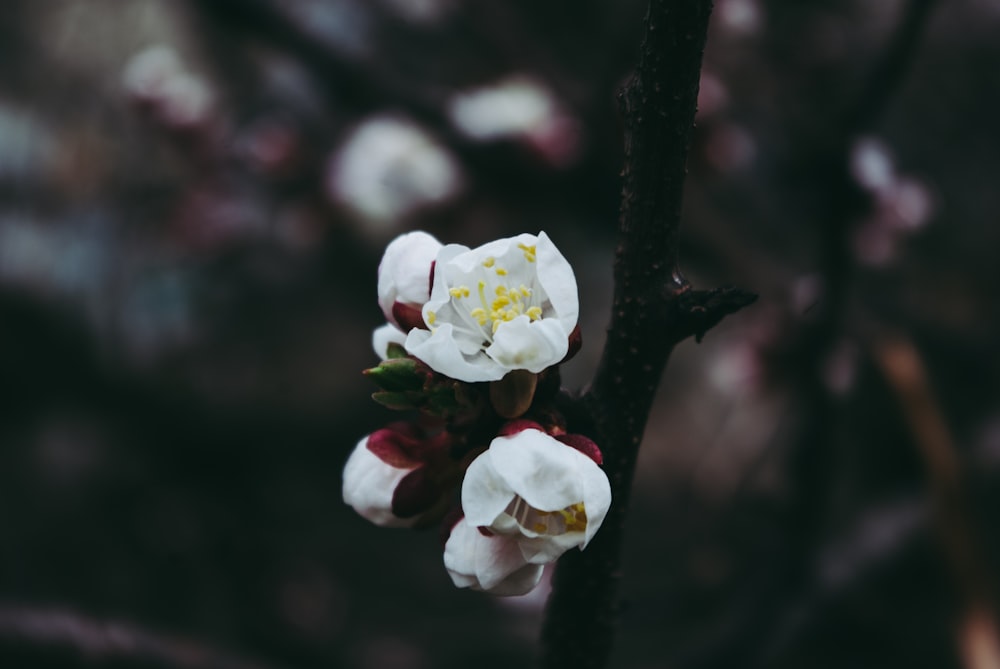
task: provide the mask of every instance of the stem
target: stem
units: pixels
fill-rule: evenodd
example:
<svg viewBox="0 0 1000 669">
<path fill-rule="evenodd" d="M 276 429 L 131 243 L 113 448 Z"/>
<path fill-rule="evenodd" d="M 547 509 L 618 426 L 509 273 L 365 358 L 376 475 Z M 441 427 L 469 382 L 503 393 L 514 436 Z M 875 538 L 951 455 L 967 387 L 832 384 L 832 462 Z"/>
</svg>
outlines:
<svg viewBox="0 0 1000 669">
<path fill-rule="evenodd" d="M 568 667 L 580 669 L 605 667 L 613 642 L 619 576 L 619 554 L 635 462 L 655 391 L 673 346 L 689 336 L 700 337 L 726 315 L 754 301 L 755 295 L 735 289 L 693 291 L 678 268 L 678 234 L 687 156 L 696 106 L 702 57 L 712 5 L 711 0 L 650 0 L 638 67 L 619 96 L 625 126 L 623 184 L 618 243 L 614 270 L 615 286 L 611 323 L 605 348 L 591 389 L 576 405 L 593 420 L 591 432 L 602 447 L 614 502 L 600 532 L 586 551 L 565 554 L 557 567 L 543 631 L 543 665 L 549 669 Z"/>
</svg>

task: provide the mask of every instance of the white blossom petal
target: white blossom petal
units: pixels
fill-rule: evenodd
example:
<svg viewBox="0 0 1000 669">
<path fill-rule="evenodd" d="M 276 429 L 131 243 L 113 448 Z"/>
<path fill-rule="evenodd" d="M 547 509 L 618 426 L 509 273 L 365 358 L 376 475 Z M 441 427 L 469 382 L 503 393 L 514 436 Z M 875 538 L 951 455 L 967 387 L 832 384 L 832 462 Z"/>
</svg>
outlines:
<svg viewBox="0 0 1000 669">
<path fill-rule="evenodd" d="M 431 286 L 431 295 L 427 301 L 423 312 L 426 319 L 428 307 L 438 309 L 450 300 L 448 293 L 450 275 L 453 274 L 452 265 L 455 258 L 460 257 L 471 250 L 466 246 L 457 244 L 449 244 L 440 248 L 435 258 L 435 265 L 434 280 Z"/>
<path fill-rule="evenodd" d="M 390 344 L 394 344 L 404 345 L 406 340 L 406 334 L 394 325 L 388 323 L 373 330 L 372 341 L 373 349 L 380 360 L 384 360 L 388 358 L 388 348 Z"/>
<path fill-rule="evenodd" d="M 579 472 L 585 461 L 600 476 L 606 477 L 593 461 L 578 451 L 537 430 L 529 429 L 511 436 L 495 438 L 487 452 L 491 460 L 491 465 L 506 486 L 533 507 L 543 511 L 557 511 L 584 500 L 584 492 Z"/>
<path fill-rule="evenodd" d="M 420 308 L 426 303 L 430 295 L 430 278 L 431 266 L 442 246 L 434 237 L 424 231 L 415 231 L 398 236 L 387 247 L 378 268 L 378 302 L 388 321 L 398 325 L 392 314 L 393 304 L 399 302 Z"/>
<path fill-rule="evenodd" d="M 564 553 L 570 549 L 581 545 L 578 537 L 568 534 L 550 536 L 528 537 L 519 540 L 518 545 L 524 560 L 530 563 L 542 565 L 555 561 Z"/>
<path fill-rule="evenodd" d="M 453 325 L 446 323 L 432 332 L 426 330 L 412 329 L 406 339 L 405 344 L 406 351 L 433 369 L 453 378 L 468 382 L 481 382 L 499 380 L 508 371 L 482 353 L 467 357 L 459 347 L 459 342 L 453 334 Z"/>
<path fill-rule="evenodd" d="M 476 573 L 480 588 L 487 591 L 492 591 L 506 579 L 510 576 L 523 568 L 527 564 L 523 557 L 517 541 L 513 541 L 505 537 L 497 535 L 491 536 L 484 536 L 475 528 L 466 524 L 469 529 L 480 537 L 476 541 L 478 545 L 475 559 Z"/>
<path fill-rule="evenodd" d="M 360 440 L 348 459 L 343 472 L 343 484 L 342 491 L 344 502 L 351 506 L 364 518 L 377 525 L 385 527 L 411 527 L 419 520 L 419 516 L 405 519 L 395 516 L 392 512 L 392 504 L 393 494 L 400 481 L 413 470 L 394 467 L 384 462 L 367 448 L 368 436 Z"/>
<path fill-rule="evenodd" d="M 500 536 L 485 536 L 463 518 L 454 527 L 445 546 L 444 565 L 456 586 L 486 591 L 499 595 L 518 595 L 526 593 L 535 587 L 541 578 L 542 566 L 526 563 L 516 541 Z"/>
<path fill-rule="evenodd" d="M 555 313 L 567 332 L 571 332 L 577 325 L 579 310 L 578 288 L 571 265 L 558 250 L 544 231 L 539 233 L 536 248 L 538 281 L 545 291 Z"/>
<path fill-rule="evenodd" d="M 462 508 L 469 523 L 475 526 L 493 526 L 495 522 L 508 506 L 517 493 L 507 484 L 493 466 L 491 455 L 492 451 L 492 447 L 474 460 L 467 469 L 461 490 Z M 508 527 L 496 527 L 500 531 L 506 533 Z"/>
<path fill-rule="evenodd" d="M 541 320 L 533 322 L 526 316 L 518 316 L 514 320 L 501 324 L 494 336 L 493 344 L 486 349 L 486 354 L 504 368 L 505 372 L 511 369 L 523 369 L 537 374 L 552 365 L 552 361 L 562 361 L 568 350 L 568 335 L 558 320 Z"/>
<path fill-rule="evenodd" d="M 536 587 L 540 581 L 544 570 L 544 565 L 528 563 L 518 570 L 510 574 L 502 581 L 489 589 L 481 588 L 496 596 L 516 596 L 525 595 Z"/>
<path fill-rule="evenodd" d="M 446 556 L 446 568 L 455 586 L 459 588 L 465 588 L 478 589 L 478 581 L 474 575 L 468 574 L 463 574 L 447 568 L 448 561 Z M 445 556 L 449 555 L 446 551 Z"/>
<path fill-rule="evenodd" d="M 587 525 L 585 531 L 585 537 L 581 549 L 585 548 L 589 544 L 604 521 L 610 508 L 611 502 L 611 490 L 607 475 L 598 467 L 589 465 L 596 464 L 587 456 L 581 453 L 589 464 L 581 463 L 578 471 L 581 481 L 587 517 Z"/>
</svg>

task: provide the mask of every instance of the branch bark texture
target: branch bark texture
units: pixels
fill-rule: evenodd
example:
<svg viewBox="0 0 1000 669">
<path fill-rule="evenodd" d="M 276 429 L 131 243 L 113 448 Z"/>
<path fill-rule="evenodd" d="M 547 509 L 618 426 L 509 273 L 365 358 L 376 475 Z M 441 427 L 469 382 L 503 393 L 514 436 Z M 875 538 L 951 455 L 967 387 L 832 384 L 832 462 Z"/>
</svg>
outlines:
<svg viewBox="0 0 1000 669">
<path fill-rule="evenodd" d="M 543 664 L 547 669 L 605 667 L 612 645 L 616 621 L 620 547 L 637 454 L 657 386 L 673 346 L 691 335 L 700 336 L 725 316 L 754 301 L 755 295 L 735 289 L 693 290 L 678 268 L 678 237 L 686 163 L 696 107 L 702 58 L 712 6 L 711 0 L 650 0 L 638 67 L 618 97 L 624 121 L 624 166 L 618 242 L 614 271 L 615 286 L 611 323 L 601 361 L 590 390 L 577 403 L 578 415 L 593 423 L 585 428 L 599 440 L 605 455 L 605 468 L 612 485 L 613 505 L 600 533 L 585 551 L 564 554 L 556 571 L 543 634 Z"/>
</svg>

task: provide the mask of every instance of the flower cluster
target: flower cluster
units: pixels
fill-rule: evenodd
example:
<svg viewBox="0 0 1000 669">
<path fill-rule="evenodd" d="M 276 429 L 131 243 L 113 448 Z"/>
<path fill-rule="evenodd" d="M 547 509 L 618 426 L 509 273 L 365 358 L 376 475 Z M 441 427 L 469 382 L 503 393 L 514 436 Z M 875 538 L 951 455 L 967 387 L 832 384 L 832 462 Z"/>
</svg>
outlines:
<svg viewBox="0 0 1000 669">
<path fill-rule="evenodd" d="M 580 349 L 577 288 L 572 268 L 544 232 L 498 240 L 474 249 L 455 244 L 443 245 L 426 232 L 411 232 L 389 243 L 378 269 L 378 301 L 388 323 L 373 333 L 373 346 L 382 363 L 364 372 L 379 388 L 372 398 L 391 409 L 416 412 L 413 420 L 394 423 L 363 438 L 348 459 L 343 475 L 343 500 L 369 521 L 386 527 L 425 527 L 440 523 L 445 530 L 444 565 L 455 585 L 502 595 L 522 595 L 538 585 L 544 567 L 572 548 L 585 548 L 600 527 L 610 507 L 611 493 L 599 448 L 586 436 L 567 433 L 565 421 L 553 404 L 559 385 L 558 365 Z"/>
</svg>

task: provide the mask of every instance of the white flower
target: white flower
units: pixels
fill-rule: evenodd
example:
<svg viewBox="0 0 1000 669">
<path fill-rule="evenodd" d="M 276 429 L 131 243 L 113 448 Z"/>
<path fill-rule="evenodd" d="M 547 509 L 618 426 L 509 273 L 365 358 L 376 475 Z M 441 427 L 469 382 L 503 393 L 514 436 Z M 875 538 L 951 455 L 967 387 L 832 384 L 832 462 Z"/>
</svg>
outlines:
<svg viewBox="0 0 1000 669">
<path fill-rule="evenodd" d="M 526 429 L 515 434 L 495 438 L 489 448 L 471 463 L 463 481 L 461 499 L 466 521 L 473 527 L 484 527 L 494 534 L 514 540 L 524 561 L 533 564 L 543 564 L 553 561 L 570 548 L 585 548 L 603 522 L 611 502 L 610 486 L 606 475 L 592 458 L 539 430 Z"/>
<path fill-rule="evenodd" d="M 437 255 L 431 296 L 422 309 L 423 320 L 430 329 L 412 329 L 406 340 L 406 350 L 439 373 L 461 381 L 478 382 L 499 380 L 510 371 L 521 369 L 536 373 L 560 362 L 567 355 L 569 338 L 577 324 L 578 300 L 576 281 L 571 267 L 545 233 L 525 234 L 492 242 L 473 250 L 461 245 L 447 245 Z"/>
<path fill-rule="evenodd" d="M 457 587 L 489 592 L 496 595 L 509 596 L 526 594 L 538 584 L 544 568 L 543 564 L 532 564 L 525 560 L 516 541 L 510 537 L 497 535 L 487 537 L 463 518 L 453 528 L 445 546 L 444 564 L 453 582 Z"/>
<path fill-rule="evenodd" d="M 386 115 L 367 118 L 355 128 L 328 164 L 326 172 L 326 192 L 334 200 L 344 204 L 365 219 L 365 232 L 390 230 L 402 219 L 422 208 L 446 202 L 460 192 L 463 180 L 461 168 L 452 154 L 419 125 L 407 119 Z"/>
<path fill-rule="evenodd" d="M 398 309 L 403 308 L 419 312 L 430 296 L 431 269 L 436 257 L 442 246 L 434 237 L 424 231 L 416 231 L 401 235 L 388 244 L 378 268 L 378 302 L 387 320 L 396 326 L 405 327 L 406 323 L 400 323 L 397 317 Z"/>
</svg>

